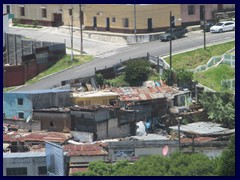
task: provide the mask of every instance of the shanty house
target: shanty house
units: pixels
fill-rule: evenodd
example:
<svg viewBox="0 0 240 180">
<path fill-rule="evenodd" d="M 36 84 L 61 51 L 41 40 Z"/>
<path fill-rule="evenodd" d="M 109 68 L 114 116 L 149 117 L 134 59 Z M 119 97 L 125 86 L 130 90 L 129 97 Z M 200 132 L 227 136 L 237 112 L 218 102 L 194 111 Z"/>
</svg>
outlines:
<svg viewBox="0 0 240 180">
<path fill-rule="evenodd" d="M 95 144 L 76 145 L 70 144 L 64 146 L 64 151 L 69 158 L 69 167 L 70 169 L 75 167 L 86 167 L 88 166 L 90 162 L 97 161 L 106 161 L 108 158 L 108 152 L 101 147 Z"/>
<path fill-rule="evenodd" d="M 111 138 L 122 137 L 126 137 L 130 135 L 131 133 L 131 124 L 129 123 L 121 124 L 119 123 L 118 114 L 119 108 L 99 106 L 92 106 L 90 107 L 75 107 L 71 108 L 72 125 L 73 129 L 72 130 L 76 131 L 89 132 L 94 134 L 94 140 L 106 139 Z"/>
<path fill-rule="evenodd" d="M 35 121 L 39 121 L 41 125 L 41 130 L 53 131 L 58 132 L 70 132 L 70 131 L 72 128 L 71 120 L 71 116 L 69 108 L 51 108 L 47 109 L 45 108 L 43 109 L 37 109 L 33 110 L 33 117 L 32 117 Z"/>
<path fill-rule="evenodd" d="M 23 119 L 27 119 L 27 118 L 32 116 L 32 113 L 33 109 L 37 109 L 55 107 L 63 107 L 71 105 L 70 100 L 69 90 L 60 90 L 48 89 L 46 90 L 41 90 L 12 92 L 8 92 L 3 94 L 3 100 L 4 98 L 3 107 L 3 111 L 6 118 Z"/>
<path fill-rule="evenodd" d="M 117 98 L 118 96 L 119 95 L 113 92 L 107 91 L 87 91 L 89 92 L 84 92 L 72 93 L 71 98 L 72 103 L 76 105 L 82 106 L 97 105 L 110 105 L 108 104 L 114 105 L 114 102 Z"/>
</svg>

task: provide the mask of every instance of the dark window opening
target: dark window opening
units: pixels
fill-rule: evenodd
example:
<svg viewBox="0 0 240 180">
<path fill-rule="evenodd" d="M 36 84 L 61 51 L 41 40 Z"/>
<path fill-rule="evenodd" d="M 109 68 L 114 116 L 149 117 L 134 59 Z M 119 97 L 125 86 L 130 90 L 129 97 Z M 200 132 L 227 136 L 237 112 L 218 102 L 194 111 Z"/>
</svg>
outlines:
<svg viewBox="0 0 240 180">
<path fill-rule="evenodd" d="M 26 176 L 27 174 L 27 168 L 26 167 L 23 167 L 19 168 L 7 168 L 6 171 L 7 171 L 6 174 L 8 176 Z"/>
<path fill-rule="evenodd" d="M 10 14 L 10 5 L 8 5 L 6 6 L 7 10 L 7 13 Z"/>
<path fill-rule="evenodd" d="M 38 169 L 38 175 L 47 175 L 47 167 L 45 166 L 39 166 Z"/>
<path fill-rule="evenodd" d="M 24 119 L 24 113 L 23 112 L 19 112 L 18 115 L 18 116 L 20 119 Z"/>
<path fill-rule="evenodd" d="M 53 122 L 50 122 L 50 127 L 53 127 Z"/>
<path fill-rule="evenodd" d="M 129 19 L 128 18 L 124 18 L 123 21 L 123 27 L 127 27 L 125 28 L 129 27 Z"/>
<path fill-rule="evenodd" d="M 194 15 L 195 11 L 195 6 L 193 5 L 189 5 L 188 8 L 188 15 Z"/>
<path fill-rule="evenodd" d="M 47 10 L 46 9 L 42 9 L 42 17 L 45 18 L 47 17 Z"/>
<path fill-rule="evenodd" d="M 72 16 L 72 9 L 69 9 L 69 15 Z"/>
<path fill-rule="evenodd" d="M 18 105 L 23 105 L 23 99 L 22 98 L 18 98 L 17 101 L 18 101 Z"/>
<path fill-rule="evenodd" d="M 112 22 L 116 22 L 116 18 L 114 17 L 112 17 Z"/>
<path fill-rule="evenodd" d="M 97 17 L 93 17 L 93 27 L 96 28 L 97 26 Z"/>
<path fill-rule="evenodd" d="M 25 8 L 24 7 L 20 7 L 20 16 L 25 16 Z"/>
</svg>

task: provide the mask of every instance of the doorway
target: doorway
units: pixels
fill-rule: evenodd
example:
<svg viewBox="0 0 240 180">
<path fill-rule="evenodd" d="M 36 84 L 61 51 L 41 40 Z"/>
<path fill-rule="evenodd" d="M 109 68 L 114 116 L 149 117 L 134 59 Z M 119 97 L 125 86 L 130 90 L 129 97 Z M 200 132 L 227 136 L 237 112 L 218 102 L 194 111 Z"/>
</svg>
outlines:
<svg viewBox="0 0 240 180">
<path fill-rule="evenodd" d="M 54 27 L 58 27 L 62 25 L 63 25 L 62 18 L 62 14 L 56 13 L 54 13 L 53 16 L 54 21 L 53 22 L 52 26 Z"/>
<path fill-rule="evenodd" d="M 108 16 L 106 19 L 106 31 L 110 31 L 110 18 Z"/>
</svg>

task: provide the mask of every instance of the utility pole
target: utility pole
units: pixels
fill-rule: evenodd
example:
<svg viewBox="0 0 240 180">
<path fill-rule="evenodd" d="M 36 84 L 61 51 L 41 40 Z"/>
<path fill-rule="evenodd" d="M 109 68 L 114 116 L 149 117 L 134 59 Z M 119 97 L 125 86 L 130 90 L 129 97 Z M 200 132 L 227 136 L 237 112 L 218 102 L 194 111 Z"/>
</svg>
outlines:
<svg viewBox="0 0 240 180">
<path fill-rule="evenodd" d="M 83 17 L 81 6 L 81 3 L 79 6 L 79 11 L 80 17 L 79 15 L 80 21 L 80 36 L 81 40 L 80 47 L 80 53 L 83 54 L 83 40 L 82 31 Z"/>
<path fill-rule="evenodd" d="M 74 58 L 73 55 L 73 7 L 72 9 L 71 22 L 71 60 L 72 62 Z"/>
<path fill-rule="evenodd" d="M 172 69 L 172 21 L 171 23 L 172 17 L 172 11 L 170 11 L 170 69 Z"/>
<path fill-rule="evenodd" d="M 205 28 L 206 24 L 205 20 L 206 22 L 205 17 L 205 4 L 203 7 L 203 13 L 204 27 L 204 50 L 206 50 L 206 31 L 205 29 L 206 27 Z"/>
<path fill-rule="evenodd" d="M 172 23 L 173 25 L 172 18 L 172 11 L 170 11 L 170 15 L 169 19 L 170 25 L 170 41 L 169 39 L 170 43 L 170 85 L 174 84 L 173 83 L 173 79 L 172 66 Z"/>
<path fill-rule="evenodd" d="M 136 4 L 134 4 L 134 28 L 135 40 L 135 44 L 137 42 L 136 29 Z"/>
</svg>

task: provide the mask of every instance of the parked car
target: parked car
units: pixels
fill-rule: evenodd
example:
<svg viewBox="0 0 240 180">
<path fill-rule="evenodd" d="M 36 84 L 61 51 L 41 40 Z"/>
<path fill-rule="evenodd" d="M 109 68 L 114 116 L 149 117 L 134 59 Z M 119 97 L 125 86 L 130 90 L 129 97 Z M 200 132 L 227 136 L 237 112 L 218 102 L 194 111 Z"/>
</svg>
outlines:
<svg viewBox="0 0 240 180">
<path fill-rule="evenodd" d="M 180 38 L 186 35 L 184 34 L 188 32 L 189 31 L 185 28 L 180 27 L 178 28 L 172 28 L 172 36 L 170 35 L 170 31 L 171 29 L 168 29 L 165 33 L 160 35 L 159 37 L 161 41 L 169 41 L 171 38 L 172 40 L 175 39 Z"/>
<path fill-rule="evenodd" d="M 204 29 L 204 24 L 201 25 L 201 29 L 206 32 L 210 32 L 210 28 L 213 26 L 214 26 L 215 23 L 211 21 L 209 21 L 205 23 L 205 27 Z"/>
<path fill-rule="evenodd" d="M 216 24 L 210 28 L 210 32 L 217 32 L 222 33 L 220 32 L 235 30 L 235 22 L 233 21 L 222 21 L 224 22 L 220 22 Z"/>
</svg>

